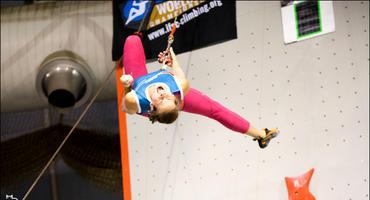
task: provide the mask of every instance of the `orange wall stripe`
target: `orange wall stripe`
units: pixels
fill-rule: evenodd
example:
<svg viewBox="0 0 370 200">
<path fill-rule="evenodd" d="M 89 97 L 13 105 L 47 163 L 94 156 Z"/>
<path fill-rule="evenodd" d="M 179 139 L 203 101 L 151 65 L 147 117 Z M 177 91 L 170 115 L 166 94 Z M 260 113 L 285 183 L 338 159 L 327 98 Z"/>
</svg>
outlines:
<svg viewBox="0 0 370 200">
<path fill-rule="evenodd" d="M 123 197 L 124 200 L 131 200 L 131 193 L 130 174 L 129 161 L 128 140 L 127 133 L 126 114 L 122 111 L 121 107 L 122 103 L 122 99 L 124 92 L 123 86 L 120 80 L 121 75 L 123 74 L 122 59 L 122 58 L 117 62 L 116 73 L 116 77 L 117 99 L 118 107 L 119 127 L 120 137 L 121 157 L 122 175 Z"/>
</svg>

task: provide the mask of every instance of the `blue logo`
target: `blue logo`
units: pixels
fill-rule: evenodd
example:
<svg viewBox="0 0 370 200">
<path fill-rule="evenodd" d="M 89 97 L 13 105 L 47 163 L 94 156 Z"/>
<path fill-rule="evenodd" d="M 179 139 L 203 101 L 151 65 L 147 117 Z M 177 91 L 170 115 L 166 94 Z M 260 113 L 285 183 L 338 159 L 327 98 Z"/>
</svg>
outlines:
<svg viewBox="0 0 370 200">
<path fill-rule="evenodd" d="M 132 22 L 136 22 L 142 20 L 144 17 L 146 13 L 149 8 L 150 2 L 149 0 L 134 0 L 132 1 L 128 1 L 124 7 L 123 9 L 122 16 L 123 19 L 126 19 L 125 25 L 127 25 Z"/>
<path fill-rule="evenodd" d="M 140 21 L 146 16 L 150 15 L 149 11 L 151 2 L 150 0 L 129 0 L 123 8 L 121 14 L 122 14 L 121 18 L 126 20 L 125 25 L 127 25 L 133 22 L 136 22 Z M 155 0 L 154 3 L 157 4 L 163 2 L 167 0 Z"/>
</svg>

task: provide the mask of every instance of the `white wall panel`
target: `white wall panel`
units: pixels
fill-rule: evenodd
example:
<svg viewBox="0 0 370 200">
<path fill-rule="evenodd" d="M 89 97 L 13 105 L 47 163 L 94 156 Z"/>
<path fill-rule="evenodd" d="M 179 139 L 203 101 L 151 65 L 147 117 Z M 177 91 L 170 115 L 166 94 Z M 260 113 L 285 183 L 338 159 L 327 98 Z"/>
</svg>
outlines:
<svg viewBox="0 0 370 200">
<path fill-rule="evenodd" d="M 312 168 L 316 168 L 309 188 L 317 199 L 369 199 L 368 181 L 369 153 L 368 94 L 369 69 L 368 2 L 333 2 L 336 26 L 336 32 L 284 46 L 280 6 L 280 2 L 245 2 L 237 1 L 237 12 L 238 39 L 179 55 L 179 59 L 193 87 L 197 88 L 249 120 L 254 125 L 260 128 L 278 126 L 281 130 L 281 134 L 267 149 L 261 150 L 251 138 L 231 131 L 216 122 L 204 117 L 186 113 L 182 113 L 178 121 L 172 126 L 153 124 L 139 116 L 128 116 L 133 193 L 133 199 L 183 200 L 226 199 L 240 200 L 249 199 L 264 200 L 279 199 L 284 200 L 288 198 L 284 178 L 300 175 Z M 149 71 L 157 69 L 158 63 L 148 63 Z"/>
</svg>

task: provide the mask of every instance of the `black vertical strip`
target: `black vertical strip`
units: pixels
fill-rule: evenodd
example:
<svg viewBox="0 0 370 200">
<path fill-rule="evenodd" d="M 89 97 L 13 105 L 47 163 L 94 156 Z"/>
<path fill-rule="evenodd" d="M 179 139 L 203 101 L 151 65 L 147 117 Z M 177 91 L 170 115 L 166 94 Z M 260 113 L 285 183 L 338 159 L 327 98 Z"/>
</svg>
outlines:
<svg viewBox="0 0 370 200">
<path fill-rule="evenodd" d="M 120 17 L 120 13 L 119 6 L 120 3 L 123 3 L 123 0 L 112 0 L 113 23 L 113 29 L 112 48 L 112 60 L 117 61 L 122 56 L 123 46 L 124 37 L 122 37 L 123 29 L 123 22 Z"/>
</svg>

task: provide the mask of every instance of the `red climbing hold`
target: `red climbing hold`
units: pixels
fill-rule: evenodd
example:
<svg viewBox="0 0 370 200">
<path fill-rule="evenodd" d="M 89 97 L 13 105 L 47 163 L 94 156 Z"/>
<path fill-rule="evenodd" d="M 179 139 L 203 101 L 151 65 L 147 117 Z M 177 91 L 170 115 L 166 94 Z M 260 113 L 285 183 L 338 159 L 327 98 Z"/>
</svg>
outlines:
<svg viewBox="0 0 370 200">
<path fill-rule="evenodd" d="M 314 171 L 313 167 L 311 170 L 300 176 L 296 177 L 285 177 L 285 179 L 288 191 L 289 200 L 316 200 L 316 198 L 310 193 L 309 188 L 309 184 Z"/>
</svg>

